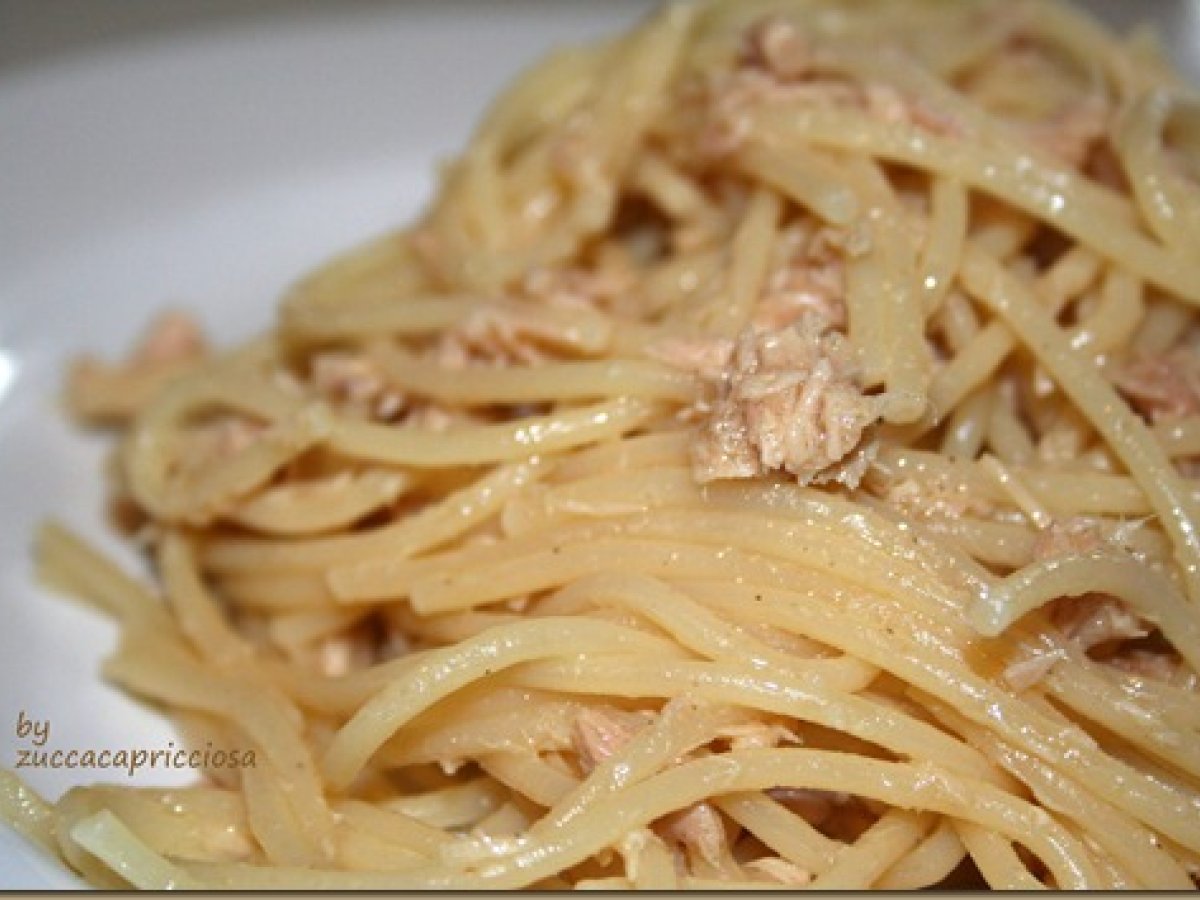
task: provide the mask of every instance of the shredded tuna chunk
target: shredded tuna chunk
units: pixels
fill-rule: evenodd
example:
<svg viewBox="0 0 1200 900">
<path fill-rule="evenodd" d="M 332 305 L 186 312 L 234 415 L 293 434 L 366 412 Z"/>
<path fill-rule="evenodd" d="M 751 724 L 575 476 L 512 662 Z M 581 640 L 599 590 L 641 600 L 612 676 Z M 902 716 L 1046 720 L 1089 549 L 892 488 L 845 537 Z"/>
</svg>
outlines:
<svg viewBox="0 0 1200 900">
<path fill-rule="evenodd" d="M 522 330 L 512 321 L 506 321 L 488 311 L 481 311 L 471 316 L 457 328 L 449 330 L 442 335 L 435 352 L 436 365 L 447 368 L 463 368 L 475 361 L 502 365 L 507 365 L 514 361 L 520 364 L 534 364 L 542 360 L 542 355 L 532 343 L 522 337 Z"/>
<path fill-rule="evenodd" d="M 572 738 L 582 769 L 586 773 L 621 749 L 649 720 L 645 714 L 623 710 L 613 707 L 598 707 L 583 709 L 576 718 Z"/>
<path fill-rule="evenodd" d="M 547 320 L 542 308 L 531 305 L 524 308 L 517 304 L 505 307 L 484 307 L 471 314 L 457 326 L 443 333 L 433 352 L 433 363 L 446 368 L 462 368 L 471 364 L 506 366 L 535 365 L 545 361 L 551 349 L 571 345 L 578 337 L 559 322 Z"/>
<path fill-rule="evenodd" d="M 194 318 L 180 311 L 170 311 L 155 319 L 142 339 L 131 360 L 132 364 L 151 364 L 196 358 L 206 352 L 207 346 L 202 333 Z"/>
<path fill-rule="evenodd" d="M 913 120 L 910 107 L 901 93 L 890 85 L 872 83 L 864 86 L 863 91 L 867 107 L 873 117 L 889 124 L 907 124 Z"/>
<path fill-rule="evenodd" d="M 127 359 L 119 363 L 108 363 L 87 355 L 76 361 L 69 375 L 67 389 L 70 401 L 77 413 L 85 417 L 101 419 L 122 419 L 133 415 L 168 381 L 204 359 L 208 353 L 208 345 L 196 321 L 183 312 L 171 311 L 161 315 L 151 323 Z"/>
<path fill-rule="evenodd" d="M 312 362 L 312 382 L 317 390 L 344 409 L 367 417 L 385 421 L 393 421 L 400 413 L 409 411 L 409 400 L 403 393 L 390 387 L 384 374 L 369 356 L 333 351 L 317 354 Z"/>
<path fill-rule="evenodd" d="M 1051 607 L 1051 618 L 1062 633 L 1086 652 L 1096 646 L 1114 641 L 1146 637 L 1151 630 L 1117 598 L 1104 594 L 1092 593 L 1081 596 L 1058 598 Z M 1042 560 L 1088 552 L 1106 546 L 1120 547 L 1126 544 L 1131 528 L 1138 528 L 1138 523 L 1124 524 L 1116 528 L 1103 529 L 1100 523 L 1086 517 L 1074 517 L 1065 521 L 1055 522 L 1040 532 L 1033 548 L 1034 560 Z"/>
<path fill-rule="evenodd" d="M 763 331 L 783 329 L 793 324 L 806 313 L 817 314 L 831 329 L 845 326 L 845 308 L 840 298 L 825 291 L 819 281 L 802 271 L 791 273 L 770 285 L 771 290 L 756 305 L 751 322 L 752 327 Z"/>
<path fill-rule="evenodd" d="M 696 148 L 703 160 L 719 160 L 736 153 L 743 145 L 751 130 L 749 117 L 754 108 L 775 99 L 801 96 L 821 102 L 836 102 L 837 94 L 846 102 L 853 102 L 855 94 L 845 85 L 835 85 L 831 88 L 816 88 L 804 82 L 785 85 L 769 73 L 756 69 L 741 69 L 713 76 L 700 91 L 703 98 L 705 125 L 700 129 Z"/>
<path fill-rule="evenodd" d="M 556 269 L 540 268 L 533 270 L 524 280 L 522 286 L 523 292 L 532 299 L 552 307 L 564 309 L 594 309 L 611 305 L 614 300 L 635 287 L 634 277 L 630 271 L 613 266 L 596 271 L 579 268 Z"/>
<path fill-rule="evenodd" d="M 434 227 L 427 223 L 414 229 L 409 238 L 409 246 L 416 257 L 423 263 L 429 274 L 446 284 L 454 283 L 454 269 L 449 259 L 445 242 L 438 235 Z"/>
<path fill-rule="evenodd" d="M 776 243 L 775 256 L 763 295 L 754 309 L 751 325 L 760 330 L 777 330 L 795 324 L 806 311 L 815 314 L 831 329 L 843 329 L 846 323 L 844 270 L 846 258 L 856 254 L 862 238 L 845 230 L 826 227 L 814 229 L 800 225 L 791 225 L 785 230 Z"/>
<path fill-rule="evenodd" d="M 746 64 L 766 70 L 781 80 L 796 80 L 807 74 L 812 64 L 812 48 L 793 22 L 781 16 L 768 16 L 749 29 L 747 33 L 744 60 Z"/>
<path fill-rule="evenodd" d="M 1055 521 L 1039 532 L 1033 546 L 1033 555 L 1035 560 L 1044 560 L 1064 555 L 1083 553 L 1100 548 L 1106 541 L 1095 521 L 1083 517 L 1073 517 L 1065 521 Z"/>
<path fill-rule="evenodd" d="M 402 419 L 403 424 L 430 431 L 444 432 L 457 423 L 471 420 L 470 416 L 463 414 L 456 415 L 435 404 L 429 403 L 424 403 L 411 407 Z"/>
<path fill-rule="evenodd" d="M 1153 422 L 1176 419 L 1200 413 L 1200 355 L 1194 346 L 1180 345 L 1162 356 L 1136 359 L 1115 372 L 1114 381 L 1117 387 L 1143 415 Z"/>
<path fill-rule="evenodd" d="M 795 79 L 787 79 L 774 72 L 751 65 L 713 76 L 697 90 L 703 107 L 704 125 L 700 129 L 696 148 L 702 159 L 718 160 L 737 152 L 750 133 L 750 115 L 755 108 L 774 102 L 802 103 L 826 107 L 847 107 L 866 109 L 870 106 L 867 95 L 858 84 L 837 78 L 807 74 Z"/>
<path fill-rule="evenodd" d="M 640 876 L 643 856 L 650 847 L 667 849 L 665 843 L 654 832 L 647 828 L 637 828 L 626 833 L 617 844 L 617 850 L 624 859 L 627 877 L 635 882 Z"/>
<path fill-rule="evenodd" d="M 781 857 L 764 857 L 744 864 L 744 869 L 763 874 L 768 880 L 792 887 L 805 887 L 813 880 L 813 873 Z"/>
<path fill-rule="evenodd" d="M 1138 649 L 1119 653 L 1106 660 L 1108 664 L 1130 674 L 1165 682 L 1173 682 L 1180 668 L 1179 659 L 1173 655 Z"/>
<path fill-rule="evenodd" d="M 178 458 L 180 467 L 186 471 L 194 471 L 214 463 L 231 458 L 260 440 L 267 431 L 269 426 L 229 414 L 190 429 L 188 440 Z"/>
<path fill-rule="evenodd" d="M 995 506 L 989 501 L 971 492 L 966 485 L 945 474 L 938 474 L 931 477 L 917 478 L 913 477 L 881 478 L 877 489 L 888 502 L 914 517 L 929 518 L 957 518 L 967 515 L 987 517 L 995 512 Z"/>
<path fill-rule="evenodd" d="M 714 867 L 720 867 L 723 860 L 729 858 L 731 854 L 728 835 L 721 814 L 707 802 L 700 802 L 683 811 L 664 817 L 659 823 L 656 830 L 666 840 L 678 843 L 690 852 L 698 854 L 700 858 Z"/>
<path fill-rule="evenodd" d="M 719 381 L 731 363 L 734 350 L 734 342 L 726 339 L 699 336 L 691 337 L 679 337 L 673 336 L 657 341 L 646 348 L 647 355 L 680 369 L 695 374 L 708 381 Z"/>
<path fill-rule="evenodd" d="M 741 61 L 733 71 L 717 76 L 701 90 L 706 99 L 706 127 L 701 130 L 700 155 L 718 159 L 737 151 L 749 133 L 747 114 L 757 105 L 773 102 L 804 103 L 855 108 L 885 123 L 917 126 L 933 133 L 948 135 L 960 134 L 963 128 L 952 115 L 908 96 L 890 84 L 873 81 L 859 83 L 834 72 L 818 50 L 814 49 L 791 21 L 771 15 L 748 30 Z"/>
<path fill-rule="evenodd" d="M 1108 642 L 1146 637 L 1151 630 L 1119 600 L 1105 594 L 1088 594 L 1078 597 L 1068 597 L 1057 600 L 1052 611 L 1052 619 L 1060 630 L 1085 651 Z"/>
<path fill-rule="evenodd" d="M 1038 561 L 1065 555 L 1084 553 L 1105 547 L 1132 550 L 1134 534 L 1149 521 L 1144 518 L 1122 521 L 1118 523 L 1108 522 L 1085 516 L 1076 516 L 1065 520 L 1055 520 L 1046 528 L 1040 531 L 1033 545 L 1033 558 Z"/>
<path fill-rule="evenodd" d="M 1030 33 L 1026 25 L 1017 25 L 1011 31 L 1007 44 L 987 67 L 980 67 L 968 89 L 999 117 L 1008 120 L 1016 134 L 1073 168 L 1081 168 L 1104 143 L 1113 106 L 1102 84 L 1097 79 L 1089 86 L 1062 70 L 1061 61 Z M 1021 86 L 1031 81 L 1045 86 L 1045 90 L 1032 96 Z"/>
<path fill-rule="evenodd" d="M 1106 98 L 1097 92 L 1067 104 L 1048 120 L 1029 126 L 1027 130 L 1030 139 L 1049 153 L 1074 168 L 1082 168 L 1107 133 L 1111 107 Z"/>
<path fill-rule="evenodd" d="M 327 352 L 316 355 L 312 364 L 312 380 L 318 389 L 335 400 L 359 403 L 373 400 L 382 392 L 385 382 L 382 374 L 372 361 L 362 356 L 338 352 Z"/>
<path fill-rule="evenodd" d="M 795 327 L 771 332 L 746 331 L 738 338 L 730 367 L 715 386 L 718 396 L 692 450 L 693 471 L 700 482 L 724 478 L 746 478 L 784 470 L 805 484 L 844 476 L 835 470 L 861 444 L 865 430 L 879 418 L 879 400 L 863 394 L 859 381 L 859 371 L 852 349 L 841 333 L 827 329 L 817 316 L 804 315 Z"/>
<path fill-rule="evenodd" d="M 1067 652 L 1061 648 L 1053 651 L 1034 653 L 1007 666 L 1003 672 L 1003 679 L 1016 691 L 1025 691 L 1039 683 L 1047 676 L 1057 663 L 1067 658 Z"/>
<path fill-rule="evenodd" d="M 729 726 L 721 730 L 720 735 L 729 741 L 730 750 L 735 752 L 740 750 L 751 749 L 773 748 L 785 743 L 800 744 L 802 740 L 792 731 L 782 724 L 760 721 L 752 721 L 742 724 Z"/>
</svg>

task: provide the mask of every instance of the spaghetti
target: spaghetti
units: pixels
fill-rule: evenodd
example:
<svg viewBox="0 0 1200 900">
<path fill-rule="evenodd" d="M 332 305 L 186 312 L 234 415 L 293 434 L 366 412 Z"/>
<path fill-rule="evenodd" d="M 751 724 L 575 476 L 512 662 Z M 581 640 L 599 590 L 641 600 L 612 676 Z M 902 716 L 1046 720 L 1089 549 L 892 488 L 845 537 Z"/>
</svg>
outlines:
<svg viewBox="0 0 1200 900">
<path fill-rule="evenodd" d="M 244 747 L 257 765 L 211 769 L 192 789 L 77 787 L 49 804 L 7 772 L 0 779 L 0 813 L 97 886 L 257 888 L 899 888 L 985 884 L 998 888 L 1194 888 L 1200 868 L 1200 509 L 1195 475 L 1200 443 L 1200 135 L 1197 103 L 1142 37 L 1118 38 L 1065 7 L 1048 3 L 711 0 L 665 7 L 627 35 L 554 55 L 526 73 L 494 104 L 419 223 L 337 259 L 289 291 L 274 330 L 241 348 L 212 353 L 184 317 L 162 319 L 127 363 L 82 362 L 69 392 L 78 416 L 122 426 L 113 495 L 154 562 L 152 584 L 131 580 L 57 524 L 37 537 L 43 575 L 119 619 L 122 639 L 104 674 L 171 713 L 190 746 Z"/>
</svg>

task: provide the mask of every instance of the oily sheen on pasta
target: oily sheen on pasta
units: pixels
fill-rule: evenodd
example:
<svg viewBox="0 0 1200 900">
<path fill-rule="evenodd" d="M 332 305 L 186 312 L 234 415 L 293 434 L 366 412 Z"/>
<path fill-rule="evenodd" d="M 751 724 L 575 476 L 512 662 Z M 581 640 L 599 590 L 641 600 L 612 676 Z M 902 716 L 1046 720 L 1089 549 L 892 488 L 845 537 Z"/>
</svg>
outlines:
<svg viewBox="0 0 1200 900">
<path fill-rule="evenodd" d="M 238 348 L 212 352 L 186 316 L 163 317 L 125 362 L 80 361 L 68 389 L 75 413 L 122 429 L 112 473 L 114 510 L 152 562 L 146 583 L 121 573 L 61 526 L 46 525 L 36 547 L 44 578 L 113 614 L 122 632 L 104 676 L 169 713 L 190 745 L 254 750 L 255 766 L 212 769 L 191 789 L 81 786 L 48 803 L 7 772 L 0 781 L 3 816 L 97 886 L 255 888 L 923 888 L 1194 888 L 1200 867 L 1200 322 L 1200 102 L 1161 60 L 1147 34 L 1113 35 L 1069 8 L 1044 2 L 709 1 L 665 6 L 627 34 L 554 54 L 522 75 L 491 107 L 418 222 L 324 266 L 284 296 L 275 329 Z"/>
</svg>

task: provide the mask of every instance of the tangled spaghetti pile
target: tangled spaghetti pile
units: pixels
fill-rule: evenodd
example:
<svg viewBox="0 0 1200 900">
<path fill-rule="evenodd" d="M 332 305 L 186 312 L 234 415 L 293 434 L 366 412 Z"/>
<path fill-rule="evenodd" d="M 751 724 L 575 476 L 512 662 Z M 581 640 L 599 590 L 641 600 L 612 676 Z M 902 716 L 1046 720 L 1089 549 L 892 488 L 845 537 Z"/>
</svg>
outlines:
<svg viewBox="0 0 1200 900">
<path fill-rule="evenodd" d="M 126 363 L 80 362 L 70 392 L 79 416 L 125 426 L 113 488 L 125 523 L 155 561 L 152 587 L 130 580 L 57 525 L 39 535 L 45 578 L 113 613 L 123 628 L 106 677 L 169 711 L 191 744 L 250 748 L 259 762 L 185 789 L 78 787 L 50 805 L 5 773 L 3 815 L 97 885 L 328 888 L 716 887 L 913 888 L 951 883 L 1009 888 L 1192 888 L 1200 866 L 1200 542 L 1196 470 L 1200 449 L 1200 108 L 1142 35 L 1119 39 L 1064 7 L 1042 2 L 712 2 L 668 6 L 627 35 L 548 57 L 499 98 L 418 224 L 333 262 L 289 292 L 274 331 L 233 351 L 212 354 L 186 318 L 164 317 Z"/>
</svg>

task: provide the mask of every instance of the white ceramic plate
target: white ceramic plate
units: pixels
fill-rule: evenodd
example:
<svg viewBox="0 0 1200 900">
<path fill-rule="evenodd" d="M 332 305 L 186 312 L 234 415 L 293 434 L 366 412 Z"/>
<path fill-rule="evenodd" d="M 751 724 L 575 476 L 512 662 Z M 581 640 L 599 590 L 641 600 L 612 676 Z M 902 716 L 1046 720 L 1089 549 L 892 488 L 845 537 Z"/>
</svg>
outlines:
<svg viewBox="0 0 1200 900">
<path fill-rule="evenodd" d="M 134 46 L 13 74 L 0 82 L 0 765 L 14 767 L 34 736 L 17 734 L 22 716 L 50 724 L 47 749 L 163 748 L 172 735 L 158 716 L 99 681 L 99 665 L 114 643 L 115 631 L 104 619 L 35 585 L 30 554 L 32 531 L 46 516 L 61 518 L 133 566 L 138 560 L 108 534 L 101 514 L 103 487 L 98 477 L 107 441 L 75 430 L 61 416 L 56 400 L 67 360 L 84 349 L 118 355 L 155 310 L 168 303 L 192 308 L 219 342 L 241 338 L 270 323 L 278 294 L 292 279 L 337 250 L 413 218 L 432 188 L 435 163 L 462 144 L 487 101 L 517 70 L 555 44 L 620 27 L 648 4 L 634 0 L 603 3 L 481 2 L 407 3 L 379 12 L 298 17 Z M 0 888 L 69 887 L 77 883 L 0 828 Z M 22 769 L 32 786 L 54 797 L 76 782 L 129 779 L 118 771 Z M 159 770 L 138 778 L 139 783 L 180 783 L 190 774 Z"/>
<path fill-rule="evenodd" d="M 243 337 L 270 323 L 277 296 L 292 279 L 341 248 L 413 217 L 432 188 L 434 163 L 462 144 L 487 101 L 515 71 L 553 45 L 620 27 L 649 5 L 648 0 L 549 2 L 522 0 L 435 3 L 431 1 L 354 14 L 332 8 L 319 18 L 276 19 L 232 30 L 209 31 L 13 72 L 0 81 L 0 765 L 13 767 L 34 737 L 17 733 L 24 719 L 48 723 L 47 749 L 163 749 L 172 736 L 159 717 L 99 681 L 99 664 L 114 643 L 114 629 L 98 616 L 36 586 L 29 552 L 34 528 L 45 517 L 61 518 L 132 566 L 138 561 L 108 534 L 101 516 L 104 438 L 72 430 L 55 404 L 66 362 L 82 350 L 118 355 L 155 311 L 168 304 L 192 308 L 219 342 Z M 76 880 L 0 827 L 0 889 L 80 886 Z M 1178 58 L 1200 62 L 1200 2 L 1159 0 L 1136 6 L 1137 14 L 1159 17 Z M 76 782 L 129 780 L 120 773 L 41 768 L 20 771 L 34 787 L 54 798 Z M 157 771 L 140 776 L 139 783 L 181 783 L 188 773 Z M 1134 4 L 1100 0 L 1118 20 L 1132 18 Z"/>
</svg>

